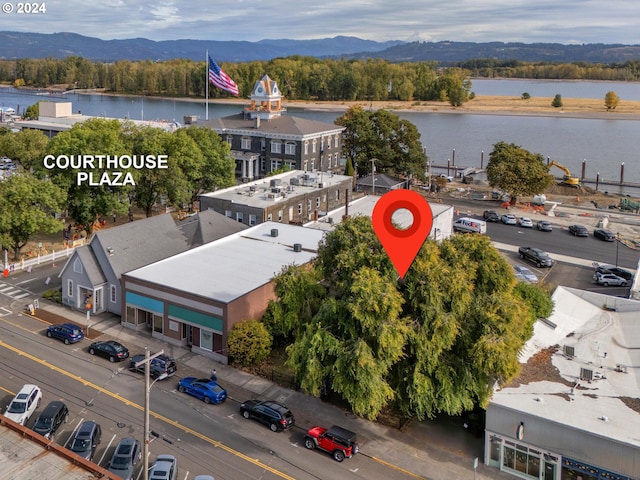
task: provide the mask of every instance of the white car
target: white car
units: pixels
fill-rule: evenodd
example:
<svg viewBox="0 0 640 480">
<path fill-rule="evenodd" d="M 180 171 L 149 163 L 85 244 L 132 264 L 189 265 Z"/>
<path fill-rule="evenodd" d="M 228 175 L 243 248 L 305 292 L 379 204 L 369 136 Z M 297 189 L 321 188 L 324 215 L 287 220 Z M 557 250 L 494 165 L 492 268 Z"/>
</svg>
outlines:
<svg viewBox="0 0 640 480">
<path fill-rule="evenodd" d="M 521 227 L 526 228 L 533 228 L 533 223 L 531 219 L 527 217 L 520 217 L 518 222 Z"/>
<path fill-rule="evenodd" d="M 538 278 L 530 269 L 525 266 L 521 265 L 515 265 L 514 268 L 516 276 L 519 280 L 525 281 L 531 283 L 538 283 Z"/>
<path fill-rule="evenodd" d="M 501 221 L 503 224 L 512 225 L 517 225 L 517 219 L 515 215 L 511 214 L 503 214 L 501 217 Z"/>
<path fill-rule="evenodd" d="M 42 399 L 42 392 L 36 385 L 26 384 L 22 388 L 10 403 L 5 412 L 4 416 L 24 426 L 28 421 L 40 404 Z"/>
</svg>

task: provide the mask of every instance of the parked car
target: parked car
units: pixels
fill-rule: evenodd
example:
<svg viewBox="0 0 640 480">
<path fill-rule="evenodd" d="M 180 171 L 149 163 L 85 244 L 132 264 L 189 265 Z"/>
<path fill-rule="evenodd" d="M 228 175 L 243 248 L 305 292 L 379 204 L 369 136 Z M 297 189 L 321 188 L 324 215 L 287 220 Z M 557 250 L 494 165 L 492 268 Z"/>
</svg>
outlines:
<svg viewBox="0 0 640 480">
<path fill-rule="evenodd" d="M 601 273 L 610 273 L 618 276 L 623 278 L 628 281 L 632 280 L 635 275 L 631 272 L 622 268 L 610 265 L 600 265 L 596 268 L 596 272 Z"/>
<path fill-rule="evenodd" d="M 172 455 L 165 454 L 157 456 L 155 462 L 149 471 L 148 480 L 176 480 L 178 467 L 177 466 L 177 459 Z"/>
<path fill-rule="evenodd" d="M 606 241 L 612 242 L 616 239 L 616 235 L 611 231 L 606 229 L 595 229 L 593 233 L 594 238 L 597 238 Z"/>
<path fill-rule="evenodd" d="M 500 221 L 500 217 L 496 211 L 494 210 L 485 210 L 483 213 L 483 219 L 488 222 L 498 222 Z"/>
<path fill-rule="evenodd" d="M 530 261 L 538 267 L 552 267 L 555 262 L 547 253 L 542 250 L 538 248 L 526 246 L 519 247 L 518 253 L 521 259 L 525 259 Z"/>
<path fill-rule="evenodd" d="M 244 401 L 240 406 L 240 412 L 245 419 L 253 418 L 262 423 L 269 426 L 273 432 L 282 431 L 292 427 L 295 423 L 294 417 L 291 411 L 286 406 L 274 401 L 269 400 L 265 401 L 255 400 Z"/>
<path fill-rule="evenodd" d="M 453 222 L 452 226 L 453 232 L 471 233 L 486 234 L 486 222 L 482 220 L 473 219 L 473 218 L 464 217 L 460 218 Z"/>
<path fill-rule="evenodd" d="M 33 427 L 33 430 L 46 438 L 52 439 L 60 426 L 67 421 L 69 412 L 68 408 L 64 402 L 57 400 L 55 400 L 50 402 L 40 414 L 37 419 Z"/>
<path fill-rule="evenodd" d="M 67 345 L 81 341 L 85 337 L 81 327 L 71 323 L 52 325 L 48 327 L 46 333 L 47 337 L 62 340 Z"/>
<path fill-rule="evenodd" d="M 215 480 L 213 476 L 207 475 L 196 475 L 193 480 Z"/>
<path fill-rule="evenodd" d="M 70 440 L 69 449 L 83 458 L 90 461 L 92 459 L 96 449 L 101 440 L 101 426 L 94 421 L 84 421 Z"/>
<path fill-rule="evenodd" d="M 131 480 L 136 466 L 139 461 L 142 457 L 141 442 L 132 437 L 128 437 L 121 440 L 117 445 L 108 467 L 108 471 L 117 475 L 124 480 Z"/>
<path fill-rule="evenodd" d="M 346 458 L 350 458 L 359 451 L 356 433 L 338 426 L 333 426 L 328 429 L 318 426 L 314 426 L 305 433 L 304 444 L 307 449 L 312 449 L 317 448 L 322 450 L 331 454 L 336 461 L 341 462 Z"/>
<path fill-rule="evenodd" d="M 520 226 L 524 228 L 533 228 L 533 223 L 531 219 L 527 217 L 520 217 L 518 221 L 519 226 Z"/>
<path fill-rule="evenodd" d="M 25 384 L 10 403 L 6 409 L 4 416 L 23 426 L 26 424 L 35 411 L 40 405 L 42 398 L 42 392 L 38 386 L 31 384 Z"/>
<path fill-rule="evenodd" d="M 627 286 L 628 282 L 623 278 L 611 273 L 602 273 L 596 272 L 593 277 L 593 280 L 600 285 L 607 286 Z"/>
<path fill-rule="evenodd" d="M 156 379 L 162 375 L 166 378 L 174 375 L 178 368 L 174 359 L 166 355 L 163 354 L 151 359 L 150 364 L 150 374 L 151 378 Z M 137 367 L 135 365 L 139 362 L 145 359 L 145 354 L 138 354 L 130 358 L 129 365 L 129 369 L 132 371 L 136 371 L 144 373 L 146 365 L 142 364 Z"/>
<path fill-rule="evenodd" d="M 227 397 L 227 393 L 225 389 L 221 387 L 218 383 L 208 378 L 185 377 L 180 380 L 178 384 L 178 391 L 191 395 L 207 403 L 211 403 L 218 404 L 223 402 Z"/>
<path fill-rule="evenodd" d="M 569 232 L 575 236 L 584 237 L 588 237 L 588 231 L 586 227 L 582 225 L 576 224 L 569 226 Z"/>
<path fill-rule="evenodd" d="M 503 224 L 512 225 L 517 225 L 517 218 L 512 214 L 503 214 L 501 217 L 501 221 Z"/>
<path fill-rule="evenodd" d="M 536 226 L 537 230 L 541 231 L 550 232 L 553 230 L 551 223 L 545 220 L 541 220 L 537 222 Z"/>
<path fill-rule="evenodd" d="M 528 267 L 521 265 L 514 265 L 514 269 L 516 273 L 517 278 L 530 283 L 538 283 L 538 278 Z"/>
<path fill-rule="evenodd" d="M 92 355 L 97 355 L 106 358 L 111 362 L 121 361 L 129 357 L 129 352 L 126 347 L 117 341 L 110 340 L 108 341 L 97 341 L 92 343 L 89 348 L 89 353 Z"/>
</svg>

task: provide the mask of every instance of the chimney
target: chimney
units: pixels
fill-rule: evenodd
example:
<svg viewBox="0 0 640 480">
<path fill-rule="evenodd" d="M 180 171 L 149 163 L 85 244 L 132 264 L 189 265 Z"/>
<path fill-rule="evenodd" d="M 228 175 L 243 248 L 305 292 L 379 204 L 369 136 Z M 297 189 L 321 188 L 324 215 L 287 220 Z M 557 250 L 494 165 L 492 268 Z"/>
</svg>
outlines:
<svg viewBox="0 0 640 480">
<path fill-rule="evenodd" d="M 259 129 L 260 127 L 260 117 L 258 114 L 255 118 L 255 129 Z"/>
</svg>

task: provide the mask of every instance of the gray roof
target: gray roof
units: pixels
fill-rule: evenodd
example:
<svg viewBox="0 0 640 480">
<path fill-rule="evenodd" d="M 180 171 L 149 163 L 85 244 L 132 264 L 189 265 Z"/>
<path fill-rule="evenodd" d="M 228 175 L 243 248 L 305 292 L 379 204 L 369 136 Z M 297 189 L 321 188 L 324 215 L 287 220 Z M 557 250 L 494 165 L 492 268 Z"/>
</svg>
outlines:
<svg viewBox="0 0 640 480">
<path fill-rule="evenodd" d="M 265 119 L 261 120 L 258 128 L 255 128 L 256 123 L 253 119 L 246 118 L 244 113 L 234 115 L 200 122 L 200 125 L 215 129 L 219 133 L 225 130 L 238 134 L 242 134 L 254 136 L 279 136 L 297 138 L 322 134 L 343 132 L 345 127 L 335 125 L 303 118 L 285 115 L 281 115 L 270 119 Z"/>
<path fill-rule="evenodd" d="M 404 179 L 385 174 L 375 174 L 375 186 L 385 188 L 391 188 L 396 186 L 400 184 L 405 184 L 406 180 Z M 373 183 L 373 175 L 369 175 L 364 177 L 357 179 L 356 184 L 358 185 L 371 187 Z"/>
<path fill-rule="evenodd" d="M 76 248 L 75 253 L 81 261 L 87 276 L 93 286 L 101 285 L 107 281 L 102 269 L 101 269 L 94 252 L 88 245 L 87 245 Z M 71 260 L 72 263 L 75 260 Z"/>
<path fill-rule="evenodd" d="M 205 244 L 243 230 L 249 227 L 242 223 L 234 220 L 210 209 L 199 212 L 179 222 L 178 226 L 188 240 L 189 244 L 191 248 Z"/>
<path fill-rule="evenodd" d="M 127 277 L 141 280 L 224 303 L 228 303 L 270 282 L 281 270 L 284 266 L 305 264 L 315 258 L 319 242 L 324 237 L 324 232 L 293 225 L 270 222 L 266 222 L 237 233 L 127 273 Z M 303 251 L 295 252 L 293 246 L 297 243 L 301 244 Z M 277 236 L 272 236 L 271 230 L 278 230 Z"/>
<path fill-rule="evenodd" d="M 108 259 L 115 275 L 119 278 L 123 273 L 157 261 L 187 250 L 188 246 L 186 237 L 180 231 L 170 214 L 164 214 L 97 231 L 90 242 L 90 246 L 95 249 L 104 248 L 108 253 Z"/>
</svg>

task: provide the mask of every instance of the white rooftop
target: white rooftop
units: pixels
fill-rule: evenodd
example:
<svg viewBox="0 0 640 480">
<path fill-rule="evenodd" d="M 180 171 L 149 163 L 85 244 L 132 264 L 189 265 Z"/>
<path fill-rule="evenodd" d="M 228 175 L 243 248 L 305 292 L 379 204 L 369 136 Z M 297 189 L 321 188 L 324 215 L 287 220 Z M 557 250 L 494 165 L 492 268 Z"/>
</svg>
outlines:
<svg viewBox="0 0 640 480">
<path fill-rule="evenodd" d="M 525 346 L 521 355 L 521 362 L 525 363 L 534 354 L 546 348 L 558 345 L 559 349 L 550 359 L 566 383 L 551 379 L 499 390 L 494 393 L 492 403 L 510 408 L 629 444 L 640 446 L 640 413 L 626 406 L 621 397 L 636 399 L 640 396 L 640 372 L 637 367 L 640 363 L 640 302 L 559 286 L 553 296 L 555 308 L 547 323 L 538 320 L 534 327 L 534 335 Z M 581 368 L 593 371 L 594 380 L 580 380 Z M 569 358 L 563 352 L 564 345 L 574 348 L 574 358 Z"/>
<path fill-rule="evenodd" d="M 204 194 L 200 197 L 225 199 L 232 202 L 236 201 L 241 204 L 259 208 L 263 208 L 273 204 L 285 198 L 294 198 L 298 196 L 307 196 L 311 193 L 319 191 L 320 185 L 325 188 L 337 185 L 348 180 L 353 180 L 351 176 L 339 175 L 328 172 L 305 172 L 301 170 L 293 170 L 284 173 Z M 276 195 L 272 193 L 272 188 L 279 188 L 282 192 Z"/>
<path fill-rule="evenodd" d="M 266 222 L 237 233 L 127 273 L 128 277 L 135 278 L 222 302 L 227 303 L 269 282 L 279 273 L 284 266 L 305 264 L 316 257 L 319 242 L 324 237 L 324 232 L 299 226 L 272 222 Z M 294 244 L 301 244 L 301 252 L 294 252 Z M 272 236 L 272 230 L 277 231 L 277 236 Z"/>
<path fill-rule="evenodd" d="M 348 213 L 351 218 L 359 215 L 371 217 L 376 203 L 381 197 L 377 195 L 365 195 L 365 196 L 349 202 L 348 209 Z M 330 212 L 318 220 L 305 224 L 305 227 L 326 230 L 332 230 L 333 226 L 342 222 L 342 217 L 345 215 L 346 207 L 341 207 Z M 401 209 L 393 213 L 392 221 L 398 224 L 400 227 L 407 228 L 411 226 L 413 222 L 413 218 L 410 212 L 405 209 Z M 443 212 L 453 207 L 447 205 L 429 202 L 432 212 L 434 218 Z"/>
</svg>

